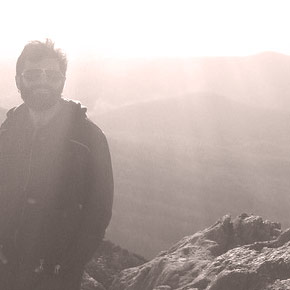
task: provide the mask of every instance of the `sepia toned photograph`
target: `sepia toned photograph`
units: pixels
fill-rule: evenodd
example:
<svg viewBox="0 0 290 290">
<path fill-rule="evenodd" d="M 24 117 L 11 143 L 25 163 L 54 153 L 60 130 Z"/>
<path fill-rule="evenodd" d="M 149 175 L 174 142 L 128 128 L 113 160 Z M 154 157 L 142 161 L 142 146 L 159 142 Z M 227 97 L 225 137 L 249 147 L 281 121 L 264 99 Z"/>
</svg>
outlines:
<svg viewBox="0 0 290 290">
<path fill-rule="evenodd" d="M 10 0 L 2 4 L 0 63 L 0 290 L 290 290 L 290 32 L 289 1 L 285 0 L 146 0 L 105 0 L 62 1 Z"/>
</svg>

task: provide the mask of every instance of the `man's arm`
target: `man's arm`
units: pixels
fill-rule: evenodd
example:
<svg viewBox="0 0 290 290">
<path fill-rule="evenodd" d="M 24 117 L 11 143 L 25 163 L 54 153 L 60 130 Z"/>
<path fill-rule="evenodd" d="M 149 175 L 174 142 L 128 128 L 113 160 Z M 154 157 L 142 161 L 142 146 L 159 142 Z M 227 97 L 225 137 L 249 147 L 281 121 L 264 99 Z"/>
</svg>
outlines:
<svg viewBox="0 0 290 290">
<path fill-rule="evenodd" d="M 89 169 L 87 173 L 88 178 L 87 181 L 89 186 L 88 191 L 89 193 L 87 201 L 84 205 L 84 220 L 82 234 L 80 237 L 80 247 L 82 247 L 86 253 L 84 253 L 84 258 L 87 257 L 86 260 L 90 259 L 93 254 L 103 239 L 105 234 L 106 229 L 111 219 L 114 187 L 111 158 L 106 137 L 100 129 L 96 128 L 98 134 L 91 134 L 89 148 L 91 152 L 91 157 Z"/>
<path fill-rule="evenodd" d="M 83 206 L 83 221 L 80 234 L 70 257 L 75 261 L 70 261 L 71 263 L 84 264 L 88 262 L 102 241 L 104 237 L 106 229 L 111 219 L 112 213 L 113 194 L 114 188 L 112 168 L 111 159 L 108 144 L 105 136 L 101 130 L 92 123 L 88 123 L 89 129 L 85 130 L 89 136 L 85 136 L 87 140 L 86 144 L 90 151 L 90 156 L 86 174 L 86 185 L 84 190 L 86 191 L 86 199 Z"/>
</svg>

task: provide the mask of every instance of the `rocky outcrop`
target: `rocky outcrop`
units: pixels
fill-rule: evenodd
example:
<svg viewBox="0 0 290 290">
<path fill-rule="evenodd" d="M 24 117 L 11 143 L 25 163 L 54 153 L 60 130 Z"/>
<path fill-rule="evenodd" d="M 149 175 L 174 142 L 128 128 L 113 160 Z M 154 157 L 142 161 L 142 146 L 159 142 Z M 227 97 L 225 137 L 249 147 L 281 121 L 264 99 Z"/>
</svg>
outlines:
<svg viewBox="0 0 290 290">
<path fill-rule="evenodd" d="M 110 290 L 195 290 L 277 290 L 290 289 L 290 230 L 282 231 L 280 224 L 265 220 L 257 216 L 243 214 L 233 220 L 229 215 L 224 217 L 212 226 L 191 236 L 185 237 L 170 249 L 161 253 L 154 259 L 140 266 L 124 270 L 115 278 Z"/>
<path fill-rule="evenodd" d="M 90 276 L 85 272 L 83 276 L 82 287 L 81 285 L 81 290 L 106 290 L 106 288 L 100 283 Z"/>
<path fill-rule="evenodd" d="M 146 262 L 147 262 L 144 258 L 140 256 L 123 249 L 119 246 L 114 245 L 111 241 L 104 241 L 95 254 L 93 258 L 87 266 L 86 271 L 83 277 L 82 290 L 104 290 L 109 289 L 110 286 L 115 277 L 123 270 L 127 268 L 138 266 Z"/>
</svg>

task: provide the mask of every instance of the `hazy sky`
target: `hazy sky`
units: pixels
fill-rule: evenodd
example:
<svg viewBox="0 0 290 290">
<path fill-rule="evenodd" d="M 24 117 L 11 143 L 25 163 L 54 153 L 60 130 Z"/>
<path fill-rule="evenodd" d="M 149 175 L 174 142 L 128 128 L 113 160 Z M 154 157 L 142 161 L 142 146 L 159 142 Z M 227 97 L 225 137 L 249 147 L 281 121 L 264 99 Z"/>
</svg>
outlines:
<svg viewBox="0 0 290 290">
<path fill-rule="evenodd" d="M 61 47 L 67 52 L 70 58 L 86 55 L 93 55 L 97 57 L 110 57 L 207 56 L 230 55 L 247 55 L 269 50 L 290 54 L 290 20 L 289 13 L 290 1 L 286 0 L 242 0 L 238 1 L 232 0 L 198 0 L 146 0 L 142 1 L 134 0 L 118 0 L 114 1 L 106 0 L 83 0 L 79 1 L 53 0 L 48 1 L 32 0 L 10 0 L 1 5 L 1 39 L 0 58 L 15 58 L 28 40 L 50 38 L 56 42 L 56 46 Z"/>
</svg>

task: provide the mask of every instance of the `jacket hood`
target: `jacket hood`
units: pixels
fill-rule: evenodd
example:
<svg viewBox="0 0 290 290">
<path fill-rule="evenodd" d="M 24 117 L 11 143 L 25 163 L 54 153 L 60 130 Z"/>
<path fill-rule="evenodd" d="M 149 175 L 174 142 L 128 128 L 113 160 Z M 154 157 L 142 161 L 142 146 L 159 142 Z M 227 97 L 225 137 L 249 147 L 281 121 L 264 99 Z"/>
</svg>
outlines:
<svg viewBox="0 0 290 290">
<path fill-rule="evenodd" d="M 80 104 L 82 103 L 79 102 L 63 98 L 61 100 L 63 106 L 62 110 L 66 111 L 71 114 L 75 117 L 77 118 L 86 119 L 87 117 L 87 113 L 86 115 L 87 110 L 88 109 Z"/>
<path fill-rule="evenodd" d="M 82 120 L 87 119 L 87 108 L 81 105 L 81 103 L 79 102 L 63 98 L 61 98 L 61 103 L 62 107 L 61 110 L 61 114 L 64 118 L 66 116 L 71 120 Z M 23 103 L 23 104 L 20 105 L 16 107 L 11 108 L 7 113 L 6 115 L 6 119 L 2 124 L 0 128 L 0 130 L 4 130 L 8 128 L 10 125 L 24 123 L 27 118 L 28 114 L 29 114 L 27 105 Z"/>
</svg>

